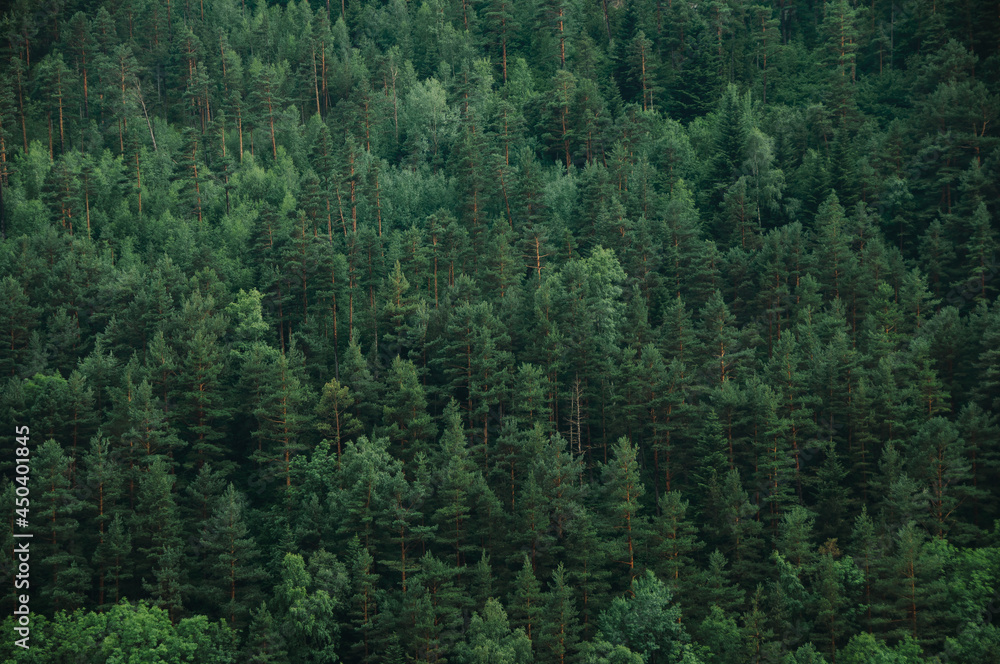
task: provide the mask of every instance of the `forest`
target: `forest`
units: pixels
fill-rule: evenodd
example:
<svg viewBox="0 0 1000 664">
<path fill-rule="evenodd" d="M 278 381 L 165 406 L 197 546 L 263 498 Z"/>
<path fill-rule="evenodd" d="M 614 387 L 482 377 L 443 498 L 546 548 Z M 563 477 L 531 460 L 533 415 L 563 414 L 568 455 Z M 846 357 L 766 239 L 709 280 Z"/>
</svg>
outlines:
<svg viewBox="0 0 1000 664">
<path fill-rule="evenodd" d="M 896 664 L 1000 662 L 1000 7 L 996 0 L 10 0 L 0 3 L 0 534 L 0 662 L 106 664 Z"/>
</svg>

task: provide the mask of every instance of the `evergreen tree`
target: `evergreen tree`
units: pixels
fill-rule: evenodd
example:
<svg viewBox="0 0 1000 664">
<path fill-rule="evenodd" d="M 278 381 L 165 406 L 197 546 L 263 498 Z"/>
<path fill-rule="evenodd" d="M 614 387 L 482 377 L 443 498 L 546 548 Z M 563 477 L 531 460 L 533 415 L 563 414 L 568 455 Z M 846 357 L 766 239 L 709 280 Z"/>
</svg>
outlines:
<svg viewBox="0 0 1000 664">
<path fill-rule="evenodd" d="M 178 373 L 178 387 L 174 394 L 177 404 L 179 418 L 193 457 L 190 463 L 199 467 L 209 460 L 219 465 L 228 465 L 228 460 L 223 459 L 224 449 L 219 441 L 225 436 L 220 429 L 221 421 L 229 416 L 231 409 L 226 402 L 221 381 L 224 367 L 224 354 L 218 342 L 226 326 L 226 318 L 215 310 L 215 300 L 211 295 L 204 297 L 197 290 L 184 305 L 183 319 L 191 325 L 189 335 L 184 343 L 184 353 Z"/>
<path fill-rule="evenodd" d="M 246 500 L 230 482 L 201 535 L 201 544 L 214 559 L 209 566 L 209 578 L 214 577 L 222 581 L 217 589 L 226 599 L 217 603 L 228 608 L 228 621 L 234 625 L 239 615 L 242 622 L 249 616 L 250 610 L 260 595 L 257 583 L 263 578 L 263 570 L 258 566 L 257 559 L 260 555 L 245 523 Z"/>
<path fill-rule="evenodd" d="M 399 443 L 399 457 L 406 460 L 421 452 L 427 454 L 429 441 L 435 437 L 436 429 L 427 410 L 427 401 L 423 387 L 419 381 L 416 367 L 412 361 L 402 360 L 397 355 L 386 375 L 386 403 L 383 407 L 383 423 L 387 430 L 386 434 L 393 443 Z"/>
<path fill-rule="evenodd" d="M 288 351 L 277 358 L 264 384 L 261 402 L 255 412 L 259 428 L 254 432 L 265 444 L 260 445 L 262 452 L 256 457 L 259 462 L 269 465 L 273 476 L 280 479 L 286 493 L 291 486 L 292 458 L 306 448 L 301 438 L 309 423 L 306 406 L 312 399 L 301 376 L 301 357 L 294 345 Z"/>
<path fill-rule="evenodd" d="M 539 660 L 562 664 L 575 659 L 578 647 L 580 629 L 574 597 L 564 566 L 560 564 L 553 573 L 544 608 L 541 612 L 538 639 L 536 650 Z"/>
<path fill-rule="evenodd" d="M 529 559 L 525 554 L 521 569 L 513 581 L 510 603 L 512 620 L 519 629 L 523 629 L 529 639 L 534 642 L 540 638 L 541 616 L 543 601 L 542 592 Z"/>
<path fill-rule="evenodd" d="M 479 664 L 487 662 L 503 661 L 532 662 L 533 658 L 530 641 L 521 629 L 512 631 L 509 626 L 507 615 L 502 606 L 496 599 L 490 598 L 486 602 L 482 610 L 471 617 L 468 640 L 456 646 L 456 660 L 468 664 Z"/>
<path fill-rule="evenodd" d="M 79 552 L 79 522 L 75 517 L 80 511 L 80 503 L 69 487 L 70 461 L 56 441 L 49 439 L 38 447 L 34 456 L 31 473 L 34 480 L 33 493 L 38 506 L 37 510 L 45 519 L 44 538 L 39 540 L 42 545 L 40 563 L 48 578 L 43 582 L 41 595 L 46 605 L 53 610 L 77 609 L 83 602 L 85 590 L 91 579 L 89 567 Z"/>
<path fill-rule="evenodd" d="M 334 378 L 323 386 L 319 403 L 316 407 L 317 422 L 315 427 L 325 436 L 331 436 L 336 447 L 338 462 L 342 453 L 342 444 L 362 431 L 362 425 L 351 411 L 355 401 L 349 389 Z"/>
<path fill-rule="evenodd" d="M 681 624 L 681 612 L 678 606 L 670 606 L 672 598 L 669 590 L 652 572 L 647 571 L 644 577 L 638 578 L 634 584 L 634 596 L 615 599 L 607 610 L 602 613 L 599 619 L 599 627 L 604 638 L 627 647 L 631 651 L 640 653 L 647 662 L 662 662 L 683 661 L 683 644 L 688 638 Z"/>
<path fill-rule="evenodd" d="M 682 499 L 680 491 L 671 491 L 663 495 L 660 502 L 658 515 L 653 522 L 656 551 L 658 559 L 655 568 L 661 578 L 666 579 L 667 587 L 681 600 L 694 599 L 695 595 L 694 591 L 697 580 L 697 573 L 694 567 L 693 555 L 705 545 L 697 539 L 697 528 L 688 515 L 689 501 Z"/>
<path fill-rule="evenodd" d="M 635 592 L 632 586 L 634 580 L 640 573 L 638 569 L 639 545 L 645 538 L 647 526 L 645 517 L 640 514 L 641 506 L 640 500 L 644 492 L 637 460 L 637 448 L 623 436 L 612 446 L 612 460 L 606 468 L 605 484 L 608 489 L 611 506 L 609 513 L 609 520 L 618 535 L 610 544 L 610 554 L 613 560 L 625 567 L 630 594 Z"/>
</svg>

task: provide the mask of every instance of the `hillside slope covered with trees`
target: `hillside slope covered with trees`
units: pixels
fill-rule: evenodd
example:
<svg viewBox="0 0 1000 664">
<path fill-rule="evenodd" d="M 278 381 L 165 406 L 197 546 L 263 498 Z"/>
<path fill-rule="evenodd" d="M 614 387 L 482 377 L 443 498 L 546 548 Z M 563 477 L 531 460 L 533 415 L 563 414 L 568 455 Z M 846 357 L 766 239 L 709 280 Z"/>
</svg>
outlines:
<svg viewBox="0 0 1000 664">
<path fill-rule="evenodd" d="M 0 660 L 23 662 L 714 664 L 1000 662 L 1000 634 L 992 620 L 1000 599 L 1000 256 L 1000 14 L 996 0 L 761 0 L 289 0 L 19 0 L 2 11 L 0 72 L 0 386 L 3 615 Z M 14 645 L 15 428 L 30 425 L 31 650 Z"/>
</svg>

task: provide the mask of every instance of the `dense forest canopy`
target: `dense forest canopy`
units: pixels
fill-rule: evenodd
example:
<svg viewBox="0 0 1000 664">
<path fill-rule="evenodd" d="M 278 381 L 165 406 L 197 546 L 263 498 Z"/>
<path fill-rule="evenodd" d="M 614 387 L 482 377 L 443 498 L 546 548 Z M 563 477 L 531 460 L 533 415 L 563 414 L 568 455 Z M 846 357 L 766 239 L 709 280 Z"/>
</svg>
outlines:
<svg viewBox="0 0 1000 664">
<path fill-rule="evenodd" d="M 1000 662 L 995 612 L 1000 602 L 1000 257 L 1000 7 L 995 0 L 515 0 L 42 0 L 16 0 L 2 10 L 0 69 L 0 396 L 3 550 L 16 545 L 14 427 L 30 426 L 31 649 L 16 647 L 15 590 L 5 586 L 0 658 L 18 662 L 738 664 Z M 5 554 L 0 568 L 10 584 L 18 562 Z"/>
</svg>

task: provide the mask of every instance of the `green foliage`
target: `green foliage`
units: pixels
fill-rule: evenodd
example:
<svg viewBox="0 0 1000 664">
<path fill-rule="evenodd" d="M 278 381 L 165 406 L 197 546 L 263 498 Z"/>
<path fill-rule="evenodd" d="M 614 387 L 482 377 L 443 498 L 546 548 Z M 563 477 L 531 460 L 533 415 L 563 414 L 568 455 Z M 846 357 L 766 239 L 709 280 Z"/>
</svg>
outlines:
<svg viewBox="0 0 1000 664">
<path fill-rule="evenodd" d="M 33 615 L 30 648 L 11 661 L 40 662 L 67 662 L 84 661 L 104 664 L 123 661 L 151 664 L 185 663 L 228 664 L 236 661 L 235 635 L 224 622 L 211 622 L 204 616 L 186 618 L 173 624 L 165 611 L 141 602 L 134 604 L 122 601 L 103 613 L 78 610 L 71 613 L 60 611 L 49 619 Z M 5 637 L 6 652 L 15 653 L 13 638 Z M 4 632 L 14 635 L 13 620 L 8 617 Z"/>
<path fill-rule="evenodd" d="M 645 661 L 652 664 L 681 661 L 683 656 L 683 643 L 688 639 L 680 623 L 681 612 L 677 606 L 671 606 L 671 592 L 652 572 L 647 571 L 645 576 L 637 578 L 633 585 L 632 594 L 626 598 L 616 598 L 598 619 L 600 634 L 607 641 L 622 645 L 642 655 Z"/>
<path fill-rule="evenodd" d="M 34 646 L 25 661 L 472 662 L 713 662 L 996 661 L 997 639 L 989 613 L 996 594 L 1000 385 L 998 64 L 995 2 L 782 2 L 778 3 L 543 0 L 284 2 L 18 2 L 4 10 L 5 57 L 0 58 L 0 420 L 8 433 L 27 425 L 28 441 L 2 457 L 3 543 L 9 553 L 29 520 Z M 0 604 L 10 616 L 17 599 L 9 587 Z M 23 487 L 15 471 L 23 459 L 32 479 Z"/>
</svg>

